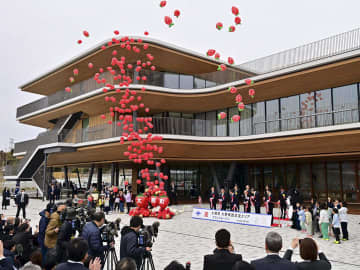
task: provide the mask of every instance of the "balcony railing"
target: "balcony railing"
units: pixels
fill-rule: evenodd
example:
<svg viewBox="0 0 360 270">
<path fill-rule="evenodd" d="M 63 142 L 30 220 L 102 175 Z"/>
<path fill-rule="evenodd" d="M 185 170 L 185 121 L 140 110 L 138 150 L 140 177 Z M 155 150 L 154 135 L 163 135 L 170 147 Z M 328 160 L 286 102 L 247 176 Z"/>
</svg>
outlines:
<svg viewBox="0 0 360 270">
<path fill-rule="evenodd" d="M 239 67 L 257 74 L 262 74 L 271 72 L 294 66 L 314 61 L 341 54 L 360 49 L 360 28 L 359 28 L 324 39 L 291 49 L 287 50 L 261 58 L 239 65 Z"/>
<path fill-rule="evenodd" d="M 146 70 L 142 70 L 139 75 L 137 72 L 126 74 L 132 78 L 135 84 L 143 84 L 173 89 L 199 89 L 212 87 L 218 84 L 223 84 L 244 78 L 242 74 L 231 70 L 227 70 L 222 72 L 213 72 L 204 74 L 200 74 L 195 77 L 191 75 L 186 75 L 162 72 Z M 99 84 L 92 78 L 78 83 L 71 86 L 72 91 L 68 92 L 61 90 L 55 93 L 20 107 L 17 110 L 17 118 L 21 117 L 27 114 L 38 111 L 59 103 L 82 95 L 104 87 L 104 84 Z M 107 83 L 113 83 L 112 76 L 110 73 L 106 72 L 100 78 L 106 78 Z M 147 81 L 137 81 L 133 79 L 139 76 L 147 76 Z"/>
<path fill-rule="evenodd" d="M 233 137 L 257 134 L 272 133 L 282 131 L 320 127 L 359 122 L 359 109 L 345 109 L 334 111 L 317 113 L 276 119 L 272 120 L 256 122 L 255 120 L 251 126 L 251 118 L 244 118 L 239 122 L 234 122 L 226 120 L 211 120 L 193 119 L 162 117 L 154 117 L 152 122 L 154 126 L 151 132 L 155 134 L 164 134 L 211 137 Z M 123 129 L 115 124 L 105 124 L 81 130 L 74 130 L 68 134 L 65 138 L 60 138 L 60 141 L 75 143 L 85 142 L 122 136 Z M 137 129 L 143 129 L 145 123 L 137 122 Z"/>
</svg>

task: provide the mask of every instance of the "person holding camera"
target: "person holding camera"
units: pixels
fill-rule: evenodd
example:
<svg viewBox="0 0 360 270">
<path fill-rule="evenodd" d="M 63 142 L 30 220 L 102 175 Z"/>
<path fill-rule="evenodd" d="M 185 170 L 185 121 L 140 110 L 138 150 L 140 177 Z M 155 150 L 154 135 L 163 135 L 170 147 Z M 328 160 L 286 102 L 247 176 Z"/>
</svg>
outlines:
<svg viewBox="0 0 360 270">
<path fill-rule="evenodd" d="M 101 232 L 100 228 L 105 224 L 105 214 L 102 212 L 97 212 L 93 214 L 93 220 L 85 224 L 84 228 L 83 229 L 81 237 L 85 239 L 88 243 L 89 247 L 89 256 L 93 258 L 99 257 L 101 260 L 102 265 L 104 265 L 105 253 L 109 248 L 113 247 L 114 243 L 110 243 L 110 247 L 109 246 L 105 246 L 103 245 L 103 241 L 101 236 Z"/>
<path fill-rule="evenodd" d="M 59 232 L 56 246 L 57 262 L 60 263 L 67 261 L 68 253 L 68 244 L 70 241 L 73 235 L 75 234 L 73 229 L 72 222 L 76 217 L 76 210 L 73 208 L 68 208 L 66 211 L 65 221 L 61 226 Z"/>
<path fill-rule="evenodd" d="M 150 252 L 152 248 L 148 247 L 140 247 L 138 239 L 140 230 L 143 226 L 143 221 L 141 217 L 137 216 L 133 216 L 130 221 L 130 225 L 123 228 L 121 232 L 120 255 L 120 260 L 127 257 L 133 258 L 135 261 L 138 269 L 140 269 L 143 258 L 146 252 Z"/>
</svg>

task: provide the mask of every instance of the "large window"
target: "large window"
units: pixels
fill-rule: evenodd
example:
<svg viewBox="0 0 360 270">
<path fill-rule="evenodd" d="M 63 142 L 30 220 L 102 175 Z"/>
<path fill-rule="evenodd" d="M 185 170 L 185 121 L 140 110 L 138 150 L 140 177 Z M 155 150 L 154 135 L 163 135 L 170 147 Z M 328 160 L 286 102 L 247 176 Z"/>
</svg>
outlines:
<svg viewBox="0 0 360 270">
<path fill-rule="evenodd" d="M 290 96 L 292 97 L 281 98 L 280 100 L 281 114 L 281 129 L 284 130 L 290 130 L 299 129 L 300 127 L 300 121 L 299 114 L 300 116 L 299 100 L 300 96 Z"/>
<path fill-rule="evenodd" d="M 278 191 L 282 186 L 285 190 L 286 185 L 285 181 L 286 181 L 285 177 L 285 173 L 284 166 L 283 164 L 274 164 L 273 167 L 274 186 L 273 190 L 276 191 Z"/>
<path fill-rule="evenodd" d="M 224 118 L 226 119 L 218 119 L 217 117 L 216 130 L 217 128 L 216 135 L 217 136 L 227 136 L 227 122 L 228 113 L 226 117 Z M 218 114 L 223 111 L 218 111 L 217 114 Z M 225 113 L 228 110 L 224 110 Z"/>
<path fill-rule="evenodd" d="M 216 136 L 216 126 L 217 118 L 216 111 L 211 111 L 213 112 L 206 112 L 206 136 Z"/>
<path fill-rule="evenodd" d="M 287 164 L 285 165 L 286 173 L 286 186 L 288 190 L 291 189 L 296 188 L 297 180 L 297 169 L 295 164 Z"/>
<path fill-rule="evenodd" d="M 300 107 L 301 123 L 301 127 L 304 128 L 310 128 L 315 127 L 315 104 L 314 99 L 315 95 L 313 91 L 309 93 L 301 94 L 300 97 Z"/>
<path fill-rule="evenodd" d="M 251 104 L 249 105 L 245 105 L 245 109 L 240 113 L 241 118 L 240 121 L 240 134 L 241 136 L 250 135 L 252 134 L 252 113 Z"/>
<path fill-rule="evenodd" d="M 321 127 L 322 126 L 327 126 L 332 125 L 333 121 L 332 114 L 332 106 L 331 93 L 331 89 L 325 89 L 327 90 L 316 91 L 316 118 L 317 126 Z"/>
<path fill-rule="evenodd" d="M 267 133 L 277 132 L 280 130 L 279 119 L 279 99 L 275 99 L 275 100 L 266 101 L 266 119 L 267 129 Z"/>
<path fill-rule="evenodd" d="M 194 125 L 195 136 L 206 136 L 205 113 L 199 113 L 195 114 L 195 120 L 196 118 Z"/>
<path fill-rule="evenodd" d="M 343 199 L 348 202 L 353 202 L 357 200 L 356 176 L 356 172 L 357 166 L 356 161 L 344 161 L 346 162 L 342 162 L 342 172 L 343 192 L 344 194 Z"/>
<path fill-rule="evenodd" d="M 314 192 L 318 199 L 321 200 L 326 200 L 327 195 L 326 192 L 325 166 L 324 168 L 325 164 L 323 163 L 313 163 L 312 166 L 312 179 L 314 187 Z"/>
<path fill-rule="evenodd" d="M 253 123 L 254 133 L 257 134 L 261 134 L 265 133 L 265 103 L 263 102 L 259 102 L 254 104 L 253 105 Z"/>
<path fill-rule="evenodd" d="M 299 182 L 299 187 L 300 193 L 301 193 L 304 200 L 309 200 L 312 196 L 311 189 L 312 191 L 311 176 L 310 165 L 309 163 L 306 163 L 302 164 L 298 164 Z"/>
<path fill-rule="evenodd" d="M 165 73 L 164 76 L 164 87 L 167 88 L 172 88 L 174 89 L 179 88 L 179 75 L 177 74 L 169 73 Z"/>
<path fill-rule="evenodd" d="M 341 87 L 335 88 L 333 90 L 334 118 L 335 124 L 350 123 L 359 121 L 358 102 L 358 95 L 357 84 L 353 84 L 345 86 Z"/>
<path fill-rule="evenodd" d="M 337 161 L 332 163 L 327 163 L 327 172 L 328 192 L 328 196 L 329 196 L 334 199 L 341 199 L 341 184 L 340 165 Z"/>
<path fill-rule="evenodd" d="M 206 86 L 205 80 L 200 78 L 195 77 L 194 80 L 194 88 L 199 89 L 205 88 Z"/>
<path fill-rule="evenodd" d="M 180 88 L 183 89 L 193 89 L 194 87 L 194 80 L 193 76 L 189 75 L 182 75 L 181 73 L 180 78 Z"/>
<path fill-rule="evenodd" d="M 265 187 L 267 184 L 270 188 L 271 190 L 273 187 L 273 181 L 272 170 L 272 166 L 264 166 L 264 188 L 263 188 L 265 191 Z"/>
<path fill-rule="evenodd" d="M 240 121 L 236 122 L 232 122 L 231 119 L 231 118 L 233 115 L 237 115 L 239 112 L 237 108 L 238 107 L 234 107 L 229 109 L 229 120 L 230 118 L 229 125 L 229 136 L 239 136 L 240 128 L 239 129 Z"/>
</svg>

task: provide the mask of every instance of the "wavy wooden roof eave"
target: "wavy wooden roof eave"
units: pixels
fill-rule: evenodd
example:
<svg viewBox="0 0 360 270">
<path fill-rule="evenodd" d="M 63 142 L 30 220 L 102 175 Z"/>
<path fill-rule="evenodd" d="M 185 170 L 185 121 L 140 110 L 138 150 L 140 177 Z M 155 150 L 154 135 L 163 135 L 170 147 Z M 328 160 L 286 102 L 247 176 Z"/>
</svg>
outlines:
<svg viewBox="0 0 360 270">
<path fill-rule="evenodd" d="M 133 62 L 139 59 L 146 59 L 146 54 L 150 53 L 156 58 L 152 61 L 159 71 L 165 71 L 186 74 L 201 74 L 215 72 L 219 64 L 226 63 L 224 62 L 209 58 L 202 54 L 186 49 L 161 41 L 155 39 L 133 36 L 134 41 L 131 45 L 137 45 L 142 47 L 144 43 L 150 44 L 148 50 L 142 50 L 139 54 L 121 48 L 119 44 L 107 45 L 110 39 L 100 43 L 94 47 L 51 70 L 18 87 L 23 91 L 44 95 L 49 95 L 69 85 L 69 77 L 73 76 L 73 69 L 78 68 L 80 72 L 78 76 L 75 77 L 76 81 L 80 81 L 85 80 L 93 76 L 100 67 L 104 68 L 110 65 L 113 50 L 118 49 L 118 56 L 125 56 L 128 63 Z M 232 66 L 227 68 L 240 74 L 244 77 L 248 77 L 256 74 L 243 70 L 236 66 Z M 87 65 L 90 62 L 94 64 L 94 69 L 89 69 Z M 103 44 L 108 47 L 104 50 L 100 49 Z M 143 39 L 141 44 L 137 42 L 139 38 Z"/>
</svg>

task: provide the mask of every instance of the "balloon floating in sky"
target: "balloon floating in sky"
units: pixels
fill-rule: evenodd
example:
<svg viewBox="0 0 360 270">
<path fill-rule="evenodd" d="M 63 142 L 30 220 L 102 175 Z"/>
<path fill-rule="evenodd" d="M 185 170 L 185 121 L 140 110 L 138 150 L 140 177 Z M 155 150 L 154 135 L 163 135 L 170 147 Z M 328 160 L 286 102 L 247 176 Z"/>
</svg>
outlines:
<svg viewBox="0 0 360 270">
<path fill-rule="evenodd" d="M 85 30 L 84 29 L 83 34 L 85 37 L 89 37 L 89 32 Z"/>
<path fill-rule="evenodd" d="M 253 89 L 249 89 L 249 96 L 251 96 L 251 98 L 254 98 L 255 94 L 255 90 Z"/>
<path fill-rule="evenodd" d="M 217 69 L 219 71 L 225 71 L 227 68 L 225 64 L 220 64 Z"/>
<path fill-rule="evenodd" d="M 216 27 L 219 31 L 220 30 L 223 28 L 223 24 L 220 22 L 219 21 L 216 25 Z"/>
<path fill-rule="evenodd" d="M 215 59 L 218 60 L 220 59 L 220 53 L 216 53 L 215 55 Z"/>
<path fill-rule="evenodd" d="M 174 16 L 178 18 L 180 15 L 180 10 L 175 10 L 174 12 Z"/>
<path fill-rule="evenodd" d="M 82 43 L 82 40 L 78 40 L 77 43 L 80 44 Z"/>
<path fill-rule="evenodd" d="M 237 16 L 239 13 L 239 9 L 237 7 L 233 6 L 231 10 L 234 15 Z"/>
<path fill-rule="evenodd" d="M 115 35 L 119 35 L 119 31 L 117 30 L 115 30 L 114 33 Z"/>
<path fill-rule="evenodd" d="M 240 119 L 240 115 L 233 115 L 231 119 L 233 123 L 234 122 L 238 122 Z"/>
<path fill-rule="evenodd" d="M 149 34 L 148 30 L 147 32 L 146 30 L 144 33 L 145 36 L 148 36 Z"/>
<path fill-rule="evenodd" d="M 225 112 L 220 112 L 218 115 L 218 120 L 222 120 L 226 118 L 226 116 L 227 116 Z"/>
<path fill-rule="evenodd" d="M 161 9 L 162 8 L 166 6 L 167 2 L 165 1 L 161 1 L 160 4 Z"/>
<path fill-rule="evenodd" d="M 239 25 L 240 23 L 241 25 L 241 18 L 237 16 L 236 18 L 235 16 L 235 24 Z"/>
<path fill-rule="evenodd" d="M 173 26 L 174 24 L 172 20 L 169 16 L 165 16 L 164 19 L 165 24 L 169 26 L 169 28 Z"/>
<path fill-rule="evenodd" d="M 228 57 L 228 63 L 231 65 L 235 64 L 234 63 L 234 59 L 232 57 Z"/>
<path fill-rule="evenodd" d="M 231 94 L 235 94 L 237 91 L 238 90 L 234 87 L 229 87 L 229 90 Z"/>
<path fill-rule="evenodd" d="M 207 56 L 212 56 L 217 52 L 213 49 L 209 49 L 207 52 Z"/>
<path fill-rule="evenodd" d="M 235 32 L 236 29 L 235 26 L 230 26 L 229 28 L 229 32 Z"/>
<path fill-rule="evenodd" d="M 249 79 L 245 79 L 245 83 L 248 85 L 251 85 L 255 82 L 253 80 Z"/>
</svg>

